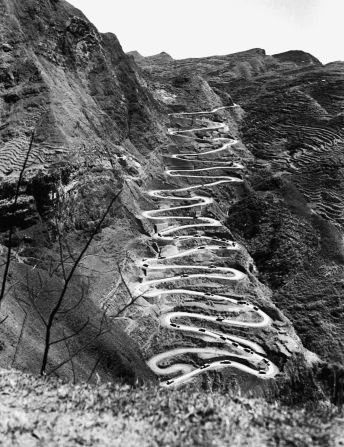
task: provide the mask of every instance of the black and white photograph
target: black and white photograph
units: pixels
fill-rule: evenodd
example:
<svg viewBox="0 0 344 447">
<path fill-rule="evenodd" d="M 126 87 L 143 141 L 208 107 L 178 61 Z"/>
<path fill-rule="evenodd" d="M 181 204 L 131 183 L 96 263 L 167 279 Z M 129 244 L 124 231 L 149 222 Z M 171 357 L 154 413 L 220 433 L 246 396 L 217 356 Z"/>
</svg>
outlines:
<svg viewBox="0 0 344 447">
<path fill-rule="evenodd" d="M 0 447 L 344 447 L 344 0 L 0 0 Z"/>
</svg>

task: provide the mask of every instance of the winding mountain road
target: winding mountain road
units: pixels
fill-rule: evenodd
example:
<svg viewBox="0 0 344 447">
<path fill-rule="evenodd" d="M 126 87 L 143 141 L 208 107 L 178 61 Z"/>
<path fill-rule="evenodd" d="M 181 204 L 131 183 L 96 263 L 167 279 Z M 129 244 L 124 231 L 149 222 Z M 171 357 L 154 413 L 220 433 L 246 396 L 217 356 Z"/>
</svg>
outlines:
<svg viewBox="0 0 344 447">
<path fill-rule="evenodd" d="M 174 311 L 174 306 L 160 316 L 160 323 L 162 327 L 188 334 L 205 341 L 224 345 L 224 348 L 212 347 L 187 347 L 172 349 L 152 357 L 146 364 L 159 376 L 174 376 L 168 380 L 160 381 L 163 387 L 175 387 L 189 382 L 205 371 L 218 370 L 230 367 L 263 379 L 272 379 L 279 371 L 277 366 L 267 359 L 261 346 L 244 338 L 222 332 L 220 328 L 227 330 L 231 326 L 259 329 L 269 326 L 272 322 L 271 318 L 256 306 L 246 301 L 244 297 L 235 295 L 229 296 L 181 288 L 159 288 L 175 282 L 196 280 L 227 281 L 237 282 L 247 280 L 246 274 L 234 268 L 211 265 L 200 265 L 197 261 L 193 264 L 166 264 L 170 260 L 218 250 L 240 250 L 241 246 L 235 242 L 214 236 L 199 234 L 174 234 L 187 230 L 195 231 L 208 227 L 221 228 L 223 223 L 215 219 L 202 216 L 196 217 L 181 214 L 195 207 L 202 208 L 212 204 L 214 200 L 210 197 L 193 194 L 194 189 L 215 187 L 225 183 L 241 183 L 243 179 L 229 174 L 223 175 L 211 174 L 216 170 L 235 171 L 244 169 L 243 164 L 229 160 L 205 160 L 199 159 L 205 156 L 229 152 L 238 141 L 230 138 L 214 137 L 212 142 L 224 141 L 223 145 L 219 148 L 199 152 L 167 155 L 163 157 L 186 162 L 211 163 L 216 166 L 194 169 L 169 169 L 165 171 L 166 176 L 174 178 L 200 179 L 201 183 L 181 188 L 147 191 L 148 196 L 166 201 L 179 201 L 185 203 L 179 206 L 165 206 L 152 210 L 145 211 L 141 214 L 146 219 L 168 223 L 168 227 L 153 235 L 154 239 L 172 243 L 179 251 L 175 254 L 143 259 L 141 265 L 145 278 L 141 286 L 145 297 L 156 297 L 161 298 L 166 295 L 187 297 L 181 306 L 190 308 L 190 311 Z M 201 359 L 205 359 L 203 365 L 197 366 L 186 363 L 170 363 L 171 359 L 187 354 L 195 354 Z M 170 136 L 198 131 L 214 131 L 228 128 L 226 124 L 186 130 L 168 130 Z M 207 244 L 180 251 L 179 245 L 191 240 L 203 242 Z M 175 115 L 207 115 L 229 107 L 221 107 L 208 112 L 187 112 Z M 195 326 L 194 320 L 207 323 L 208 327 Z M 181 226 L 179 220 L 187 220 L 192 222 Z M 163 276 L 151 280 L 147 277 L 158 274 Z M 209 328 L 209 326 L 220 326 L 219 330 Z M 211 179 L 209 183 L 203 183 L 202 179 Z M 209 287 L 208 283 L 203 287 Z"/>
<path fill-rule="evenodd" d="M 208 111 L 189 112 L 185 112 L 173 113 L 169 114 L 169 116 L 196 116 L 207 115 L 216 113 L 221 110 L 231 109 L 232 108 L 239 107 L 239 105 L 234 103 L 233 105 L 229 106 L 222 106 L 212 109 L 214 110 Z"/>
<path fill-rule="evenodd" d="M 228 149 L 238 143 L 239 141 L 235 139 L 221 138 L 221 141 L 226 141 L 228 142 L 219 148 L 207 151 L 203 151 L 198 153 L 186 153 L 180 154 L 164 155 L 165 159 L 167 157 L 169 158 L 176 159 L 184 161 L 193 161 L 193 160 L 186 159 L 183 157 L 195 157 L 199 156 L 203 157 L 206 155 L 211 155 L 219 153 L 219 152 L 228 151 Z M 226 164 L 228 164 L 232 163 L 232 161 L 227 161 Z M 214 163 L 215 161 L 218 162 L 217 160 L 212 160 L 210 161 Z M 201 163 L 204 163 L 203 159 Z M 243 168 L 242 164 L 240 166 Z M 194 161 L 199 161 L 200 160 L 196 160 Z"/>
<path fill-rule="evenodd" d="M 187 133 L 185 134 L 196 132 L 207 131 L 216 131 L 222 129 L 226 130 L 225 129 L 229 130 L 227 125 L 225 124 L 220 124 L 222 125 L 218 125 L 210 127 L 206 127 L 196 128 L 185 130 L 178 130 L 168 129 L 168 134 L 173 135 L 182 134 Z"/>
</svg>

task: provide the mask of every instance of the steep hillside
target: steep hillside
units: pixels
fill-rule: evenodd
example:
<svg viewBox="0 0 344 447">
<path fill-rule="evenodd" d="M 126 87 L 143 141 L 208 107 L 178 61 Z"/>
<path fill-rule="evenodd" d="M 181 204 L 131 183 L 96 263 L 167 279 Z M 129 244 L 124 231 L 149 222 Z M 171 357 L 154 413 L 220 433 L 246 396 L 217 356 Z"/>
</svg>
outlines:
<svg viewBox="0 0 344 447">
<path fill-rule="evenodd" d="M 123 52 L 117 38 L 111 34 L 101 35 L 82 13 L 64 1 L 32 1 L 0 0 L 1 51 L 0 56 L 0 180 L 0 237 L 2 255 L 6 255 L 8 245 L 12 247 L 12 267 L 9 273 L 7 295 L 1 310 L 4 321 L 1 326 L 1 365 L 11 364 L 33 371 L 40 371 L 45 340 L 46 324 L 63 289 L 65 272 L 69 272 L 113 197 L 122 191 L 103 226 L 108 230 L 98 235 L 69 286 L 53 328 L 52 338 L 63 341 L 52 345 L 50 371 L 62 364 L 59 374 L 70 376 L 72 368 L 79 378 L 93 376 L 95 366 L 109 376 L 150 375 L 133 340 L 128 338 L 115 321 L 106 321 L 106 329 L 100 303 L 113 283 L 120 281 L 117 263 L 123 260 L 126 244 L 141 231 L 140 224 L 127 209 L 125 179 L 136 176 L 145 155 L 166 138 L 161 131 L 163 120 L 152 96 L 142 84 L 135 66 Z M 33 145 L 19 190 L 19 199 L 14 206 L 18 175 L 27 155 L 33 128 L 35 133 Z M 63 361 L 76 352 L 75 364 Z M 62 339 L 74 335 L 68 345 Z M 11 241 L 8 230 L 13 230 Z"/>
<path fill-rule="evenodd" d="M 268 57 L 263 49 L 255 49 L 232 55 L 174 61 L 166 52 L 145 59 L 136 52 L 126 56 L 114 34 L 100 34 L 82 13 L 62 0 L 0 0 L 1 51 L 0 56 L 0 213 L 1 275 L 6 281 L 1 303 L 1 365 L 75 380 L 114 380 L 119 377 L 132 382 L 163 377 L 163 386 L 180 385 L 192 379 L 198 388 L 237 389 L 242 393 L 283 399 L 289 402 L 323 398 L 330 389 L 336 401 L 342 400 L 341 369 L 323 361 L 337 362 L 342 360 L 340 286 L 342 279 L 341 106 L 342 69 L 340 63 L 324 67 L 315 58 L 300 51 Z"/>
<path fill-rule="evenodd" d="M 213 93 L 207 94 L 209 107 L 216 107 L 216 102 L 209 99 L 214 92 L 224 105 L 239 104 L 242 110 L 236 112 L 235 123 L 231 123 L 232 135 L 242 137 L 245 149 L 246 167 L 245 184 L 236 203 L 228 204 L 228 226 L 236 238 L 246 246 L 258 267 L 260 280 L 273 290 L 272 300 L 292 321 L 305 346 L 318 354 L 321 358 L 342 364 L 344 351 L 341 341 L 344 335 L 342 322 L 343 306 L 341 302 L 343 275 L 343 194 L 342 180 L 343 118 L 342 114 L 343 102 L 344 72 L 340 62 L 324 66 L 311 55 L 297 50 L 268 57 L 263 50 L 256 49 L 234 55 L 172 61 L 146 58 L 137 61 L 160 100 L 171 111 L 192 111 L 204 109 L 204 91 L 190 102 L 185 100 L 186 95 L 192 95 L 192 79 L 199 75 Z M 174 101 L 167 101 L 162 92 L 167 92 Z M 184 83 L 175 87 L 181 77 Z"/>
<path fill-rule="evenodd" d="M 177 446 L 221 446 L 226 445 L 272 447 L 284 445 L 335 447 L 342 445 L 343 424 L 342 413 L 333 407 L 313 408 L 287 408 L 276 403 L 272 405 L 261 399 L 249 399 L 226 394 L 201 392 L 191 389 L 174 392 L 153 387 L 135 388 L 118 384 L 74 385 L 51 379 L 45 380 L 15 371 L 0 371 L 1 402 L 0 442 L 3 447 L 48 445 L 52 447 L 58 446 L 83 445 L 97 447 L 128 447 L 160 445 Z"/>
</svg>

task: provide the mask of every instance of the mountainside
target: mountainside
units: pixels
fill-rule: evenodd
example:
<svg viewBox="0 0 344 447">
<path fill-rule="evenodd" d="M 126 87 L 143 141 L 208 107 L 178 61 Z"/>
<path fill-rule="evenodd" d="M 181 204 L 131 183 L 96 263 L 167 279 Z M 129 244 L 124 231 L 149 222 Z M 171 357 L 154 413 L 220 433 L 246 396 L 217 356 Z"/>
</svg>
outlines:
<svg viewBox="0 0 344 447">
<path fill-rule="evenodd" d="M 124 179 L 138 174 L 137 167 L 151 149 L 166 139 L 161 130 L 160 113 L 149 91 L 144 88 L 133 65 L 123 52 L 117 39 L 113 34 L 100 35 L 82 13 L 64 1 L 28 1 L 0 0 L 1 57 L 0 61 L 1 123 L 0 172 L 1 180 L 0 223 L 2 254 L 6 253 L 9 229 L 14 227 L 12 272 L 9 279 L 9 296 L 4 302 L 3 315 L 8 318 L 2 325 L 2 365 L 14 364 L 29 370 L 39 371 L 44 343 L 44 325 L 62 287 L 59 239 L 63 239 L 63 263 L 68 271 L 114 195 L 125 188 Z M 88 314 L 95 318 L 73 341 L 71 348 L 80 353 L 76 375 L 88 378 L 95 364 L 114 375 L 150 374 L 141 359 L 138 348 L 114 322 L 99 337 L 96 327 L 104 323 L 100 300 L 119 276 L 116 265 L 123 258 L 114 256 L 113 250 L 125 250 L 124 246 L 115 246 L 116 237 L 126 242 L 141 229 L 120 198 L 116 210 L 111 209 L 112 219 L 106 223 L 107 231 L 99 236 L 78 274 L 70 284 L 62 307 L 73 309 L 57 325 L 55 337 L 76 332 L 87 322 Z M 13 202 L 19 172 L 27 156 L 32 130 L 36 133 L 22 183 L 16 211 L 13 217 Z M 64 363 L 69 347 L 61 343 L 53 346 L 53 364 Z M 70 365 L 62 367 L 61 374 L 71 374 Z"/>
<path fill-rule="evenodd" d="M 343 306 L 341 302 L 343 275 L 343 205 L 342 198 L 343 102 L 344 74 L 340 62 L 324 66 L 311 55 L 297 50 L 268 57 L 263 50 L 256 49 L 238 54 L 160 63 L 156 60 L 137 61 L 162 102 L 169 110 L 196 110 L 202 107 L 205 95 L 193 96 L 193 78 L 199 74 L 217 96 L 226 105 L 236 103 L 244 110 L 236 119 L 238 132 L 248 153 L 245 190 L 237 202 L 228 207 L 228 226 L 238 240 L 244 243 L 257 265 L 260 279 L 273 290 L 272 300 L 292 321 L 305 346 L 318 354 L 322 359 L 343 363 L 343 328 L 342 324 Z M 185 93 L 178 83 L 183 76 L 183 88 L 194 98 L 193 102 L 185 101 Z M 218 104 L 207 95 L 209 108 Z M 162 92 L 167 92 L 174 101 L 166 101 Z"/>
<path fill-rule="evenodd" d="M 342 170 L 344 74 L 342 63 L 322 65 L 316 58 L 300 50 L 269 56 L 262 49 L 198 59 L 174 60 L 165 53 L 145 58 L 135 51 L 126 56 L 114 34 L 100 34 L 81 12 L 62 0 L 0 0 L 0 120 L 0 223 L 1 273 L 6 275 L 6 255 L 11 261 L 1 308 L 0 365 L 77 380 L 155 380 L 158 374 L 173 382 L 179 369 L 200 388 L 239 389 L 243 393 L 293 400 L 322 399 L 330 389 L 335 400 L 342 400 L 343 325 L 341 299 L 344 275 Z M 159 356 L 174 349 L 177 360 Z M 215 359 L 226 362 L 204 372 Z"/>
</svg>

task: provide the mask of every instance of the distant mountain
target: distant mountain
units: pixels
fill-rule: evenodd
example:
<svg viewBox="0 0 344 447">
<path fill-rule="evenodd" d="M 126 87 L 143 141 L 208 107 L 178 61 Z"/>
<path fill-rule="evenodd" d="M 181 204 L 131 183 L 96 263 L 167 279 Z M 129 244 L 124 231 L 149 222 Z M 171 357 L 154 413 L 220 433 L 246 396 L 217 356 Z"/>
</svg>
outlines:
<svg viewBox="0 0 344 447">
<path fill-rule="evenodd" d="M 281 62 L 291 62 L 296 64 L 297 65 L 309 65 L 322 66 L 321 62 L 316 58 L 310 54 L 302 51 L 292 50 L 290 51 L 289 51 L 277 54 L 274 54 L 273 57 L 277 59 Z"/>
<path fill-rule="evenodd" d="M 158 54 L 152 56 L 144 57 L 138 52 L 137 51 L 127 52 L 128 55 L 133 56 L 136 62 L 143 63 L 146 61 L 154 62 L 159 63 L 169 62 L 173 61 L 173 59 L 170 55 L 165 52 L 162 52 Z"/>
</svg>

